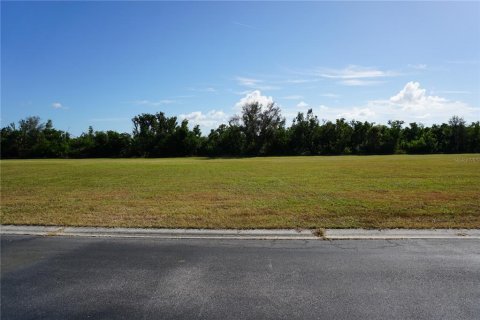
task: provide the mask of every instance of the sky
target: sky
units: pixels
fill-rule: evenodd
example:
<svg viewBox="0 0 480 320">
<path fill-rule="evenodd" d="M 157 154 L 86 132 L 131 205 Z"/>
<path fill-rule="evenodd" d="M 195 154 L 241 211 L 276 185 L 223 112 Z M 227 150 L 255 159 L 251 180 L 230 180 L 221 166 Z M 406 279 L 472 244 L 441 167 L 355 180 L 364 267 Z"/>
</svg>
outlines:
<svg viewBox="0 0 480 320">
<path fill-rule="evenodd" d="M 45 121 L 51 118 L 55 127 L 79 135 L 92 125 L 95 130 L 132 131 L 131 117 L 143 113 L 155 113 L 161 111 L 199 125 L 204 135 L 240 112 L 243 102 L 258 101 L 264 104 L 273 101 L 279 105 L 289 125 L 296 114 L 311 108 L 320 119 L 333 120 L 339 117 L 386 124 L 388 120 L 403 120 L 407 123 L 418 122 L 428 125 L 445 122 L 453 115 L 462 116 L 468 122 L 480 120 L 480 2 L 175 2 L 7 2 L 1 1 L 1 127 L 36 114 Z"/>
</svg>

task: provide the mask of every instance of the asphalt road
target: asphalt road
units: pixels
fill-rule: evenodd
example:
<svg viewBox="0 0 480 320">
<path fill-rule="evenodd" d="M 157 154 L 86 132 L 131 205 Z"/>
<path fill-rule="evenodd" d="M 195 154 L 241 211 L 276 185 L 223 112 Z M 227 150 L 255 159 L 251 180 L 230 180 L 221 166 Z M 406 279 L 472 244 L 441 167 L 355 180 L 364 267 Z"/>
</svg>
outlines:
<svg viewBox="0 0 480 320">
<path fill-rule="evenodd" d="M 5 236 L 1 237 L 1 319 L 247 319 L 480 319 L 480 240 L 418 240 L 386 241 L 382 240 L 328 241 L 177 240 L 84 238 L 18 236 Z"/>
</svg>

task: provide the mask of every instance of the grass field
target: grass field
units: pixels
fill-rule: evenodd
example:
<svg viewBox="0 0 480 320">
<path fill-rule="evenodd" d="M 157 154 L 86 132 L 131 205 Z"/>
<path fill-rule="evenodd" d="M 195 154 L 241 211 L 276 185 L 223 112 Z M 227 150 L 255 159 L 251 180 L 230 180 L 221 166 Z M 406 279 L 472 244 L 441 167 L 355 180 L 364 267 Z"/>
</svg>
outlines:
<svg viewBox="0 0 480 320">
<path fill-rule="evenodd" d="M 378 228 L 461 228 L 480 228 L 480 155 L 379 156 L 299 157 L 224 159 L 201 159 L 197 158 L 161 159 L 15 160 L 1 160 L 1 224 L 146 227 L 236 228 L 351 228 L 355 227 Z"/>
</svg>

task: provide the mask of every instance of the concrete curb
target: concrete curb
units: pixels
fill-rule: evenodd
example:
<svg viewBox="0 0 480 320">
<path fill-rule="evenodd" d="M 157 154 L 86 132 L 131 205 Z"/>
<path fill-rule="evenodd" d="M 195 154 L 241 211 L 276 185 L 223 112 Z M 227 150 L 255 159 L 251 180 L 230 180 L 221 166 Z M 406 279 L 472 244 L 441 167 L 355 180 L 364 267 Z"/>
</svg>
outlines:
<svg viewBox="0 0 480 320">
<path fill-rule="evenodd" d="M 137 228 L 113 228 L 91 227 L 66 227 L 44 226 L 24 226 L 0 225 L 0 235 L 28 235 L 53 236 L 98 237 L 133 238 L 183 239 L 237 239 L 260 240 L 314 240 L 323 239 L 327 240 L 390 239 L 480 239 L 480 229 L 393 229 L 377 230 L 355 229 L 325 229 L 322 236 L 318 236 L 315 230 L 271 229 L 253 229 L 249 230 L 229 229 L 219 229 L 215 230 L 205 229 L 159 229 Z"/>
<path fill-rule="evenodd" d="M 480 229 L 389 229 L 377 230 L 355 229 L 328 229 L 326 232 L 326 238 L 339 240 L 344 239 L 480 239 Z"/>
<path fill-rule="evenodd" d="M 261 229 L 247 230 L 225 229 L 216 230 L 204 229 L 160 229 L 138 228 L 113 228 L 91 227 L 58 227 L 36 226 L 15 226 L 7 225 L 0 227 L 0 234 L 38 235 L 47 236 L 74 236 L 97 237 L 117 237 L 130 238 L 128 237 L 143 238 L 178 239 L 279 239 L 312 240 L 319 239 L 309 230 L 302 230 L 300 231 L 288 229 L 271 230 Z"/>
</svg>

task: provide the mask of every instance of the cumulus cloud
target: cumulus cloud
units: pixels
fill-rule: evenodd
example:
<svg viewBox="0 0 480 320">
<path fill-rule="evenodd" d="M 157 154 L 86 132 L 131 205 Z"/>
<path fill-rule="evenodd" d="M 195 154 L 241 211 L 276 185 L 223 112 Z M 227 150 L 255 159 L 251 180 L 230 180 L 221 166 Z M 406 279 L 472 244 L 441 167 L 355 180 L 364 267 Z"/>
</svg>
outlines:
<svg viewBox="0 0 480 320">
<path fill-rule="evenodd" d="M 190 123 L 196 125 L 200 125 L 204 129 L 210 129 L 217 128 L 220 124 L 228 122 L 228 118 L 227 114 L 220 110 L 211 110 L 206 113 L 200 111 L 196 111 L 186 114 L 180 114 L 179 117 L 181 119 L 187 119 Z"/>
<path fill-rule="evenodd" d="M 429 123 L 434 123 L 445 122 L 453 115 L 458 115 L 473 120 L 480 118 L 480 108 L 472 107 L 461 101 L 452 101 L 443 97 L 427 94 L 426 89 L 422 88 L 419 82 L 410 81 L 399 92 L 391 97 L 387 100 L 373 100 L 368 102 L 368 107 L 383 118 L 396 119 L 408 121 L 417 121 L 421 118 Z"/>
<path fill-rule="evenodd" d="M 392 103 L 400 105 L 405 109 L 410 109 L 423 108 L 433 104 L 445 103 L 447 99 L 436 96 L 428 96 L 426 93 L 426 89 L 421 88 L 419 82 L 408 82 L 400 92 L 389 99 Z"/>
<path fill-rule="evenodd" d="M 461 101 L 455 101 L 430 93 L 417 82 L 412 81 L 405 84 L 399 91 L 384 99 L 370 100 L 363 104 L 350 106 L 331 106 L 308 104 L 300 96 L 288 96 L 283 98 L 287 100 L 297 98 L 301 98 L 296 100 L 301 102 L 295 104 L 294 100 L 289 104 L 281 106 L 282 115 L 286 117 L 287 123 L 291 122 L 298 112 L 307 112 L 311 107 L 319 119 L 334 120 L 340 118 L 352 119 L 386 124 L 388 120 L 402 120 L 407 123 L 415 121 L 429 125 L 436 123 L 446 122 L 454 115 L 459 115 L 469 121 L 478 121 L 480 117 L 480 108 L 471 106 Z M 199 124 L 203 131 L 218 127 L 221 123 L 228 123 L 229 116 L 222 111 L 212 110 L 205 113 L 198 111 L 180 115 L 180 119 L 187 119 L 193 124 Z M 243 105 L 250 103 L 257 102 L 264 106 L 274 102 L 273 97 L 264 95 L 260 90 L 253 90 L 245 94 L 234 106 L 234 112 L 238 113 Z"/>
<path fill-rule="evenodd" d="M 367 121 L 379 123 L 387 123 L 388 120 L 402 120 L 407 123 L 412 122 L 419 122 L 429 125 L 447 122 L 454 114 L 463 117 L 468 121 L 476 121 L 480 120 L 480 108 L 477 106 L 473 107 L 461 101 L 453 101 L 440 96 L 430 94 L 417 82 L 412 81 L 405 84 L 403 88 L 388 98 L 379 100 L 369 100 L 364 105 L 336 107 L 314 106 L 311 107 L 316 115 L 321 119 L 333 120 L 344 117 L 348 120 L 354 120 Z M 287 117 L 288 122 L 294 117 L 298 111 L 306 112 L 308 108 L 286 107 L 283 114 Z"/>
<path fill-rule="evenodd" d="M 273 98 L 270 96 L 263 96 L 260 90 L 255 90 L 248 93 L 235 104 L 235 109 L 240 111 L 242 107 L 246 104 L 254 103 L 257 102 L 261 105 L 263 106 L 267 106 L 269 104 L 274 102 Z"/>
</svg>

